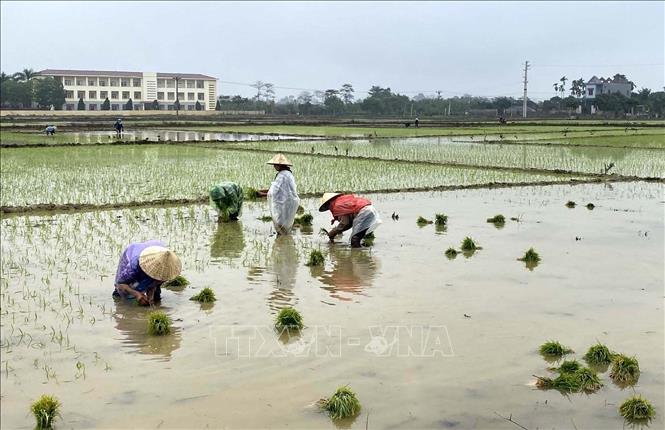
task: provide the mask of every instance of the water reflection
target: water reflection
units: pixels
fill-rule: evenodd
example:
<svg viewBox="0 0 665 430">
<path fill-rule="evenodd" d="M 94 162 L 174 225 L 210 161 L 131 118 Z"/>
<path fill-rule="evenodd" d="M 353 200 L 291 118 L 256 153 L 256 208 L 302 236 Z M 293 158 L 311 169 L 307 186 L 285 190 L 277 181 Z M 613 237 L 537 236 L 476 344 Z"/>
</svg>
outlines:
<svg viewBox="0 0 665 430">
<path fill-rule="evenodd" d="M 329 256 L 332 266 L 332 270 L 320 269 L 313 269 L 312 274 L 318 278 L 325 286 L 322 288 L 328 291 L 332 297 L 341 301 L 351 301 L 354 295 L 363 295 L 365 289 L 371 287 L 374 278 L 378 269 L 378 262 L 376 258 L 370 250 L 353 248 L 336 245 L 331 245 L 329 249 Z"/>
<path fill-rule="evenodd" d="M 120 335 L 119 339 L 122 345 L 133 351 L 143 354 L 149 355 L 153 355 L 155 359 L 169 360 L 173 352 L 180 347 L 181 339 L 181 335 L 180 330 L 176 327 L 172 327 L 172 331 L 169 335 L 161 336 L 152 336 L 147 334 L 147 327 L 148 313 L 154 309 L 138 306 L 131 301 L 120 300 L 116 302 L 113 314 L 117 329 Z M 160 306 L 159 309 L 169 314 L 169 308 Z"/>
<path fill-rule="evenodd" d="M 297 136 L 283 135 L 269 135 L 242 133 L 205 132 L 189 131 L 162 130 L 135 130 L 122 133 L 120 140 L 127 141 L 143 141 L 141 140 L 158 141 L 236 141 L 293 140 L 298 138 Z M 86 132 L 80 132 L 66 133 L 67 136 L 71 136 L 73 141 L 79 143 L 100 143 L 113 141 L 118 139 L 115 131 L 88 131 Z"/>
<path fill-rule="evenodd" d="M 274 288 L 270 293 L 267 299 L 271 310 L 276 311 L 295 303 L 295 297 L 293 291 L 296 281 L 299 264 L 299 255 L 293 235 L 276 236 L 272 249 L 269 271 L 274 278 Z"/>
<path fill-rule="evenodd" d="M 242 223 L 238 221 L 226 223 L 219 223 L 215 234 L 212 239 L 210 250 L 212 261 L 219 262 L 225 259 L 231 260 L 239 258 L 242 254 L 245 247 L 245 241 Z"/>
</svg>

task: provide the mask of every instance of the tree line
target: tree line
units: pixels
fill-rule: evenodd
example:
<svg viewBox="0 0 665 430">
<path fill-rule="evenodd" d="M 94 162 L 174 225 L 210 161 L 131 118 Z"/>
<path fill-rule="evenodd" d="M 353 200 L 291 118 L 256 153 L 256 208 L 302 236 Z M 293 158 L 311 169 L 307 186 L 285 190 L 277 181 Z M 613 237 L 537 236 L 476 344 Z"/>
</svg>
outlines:
<svg viewBox="0 0 665 430">
<path fill-rule="evenodd" d="M 40 109 L 49 109 L 52 105 L 55 110 L 61 109 L 65 102 L 65 92 L 62 83 L 51 77 L 41 77 L 37 78 L 36 72 L 31 69 L 24 69 L 23 71 L 8 75 L 4 72 L 0 72 L 0 106 L 9 108 L 28 109 L 36 107 Z"/>
</svg>

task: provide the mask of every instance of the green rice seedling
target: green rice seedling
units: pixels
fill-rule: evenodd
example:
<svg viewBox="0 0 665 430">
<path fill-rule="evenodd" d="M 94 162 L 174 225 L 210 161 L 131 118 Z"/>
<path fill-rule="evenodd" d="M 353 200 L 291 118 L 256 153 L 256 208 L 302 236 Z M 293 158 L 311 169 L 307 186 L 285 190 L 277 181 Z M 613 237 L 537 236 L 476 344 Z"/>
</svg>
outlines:
<svg viewBox="0 0 665 430">
<path fill-rule="evenodd" d="M 436 214 L 435 217 L 435 225 L 440 226 L 444 226 L 447 224 L 448 216 L 444 214 Z"/>
<path fill-rule="evenodd" d="M 296 212 L 297 215 L 301 215 L 303 214 L 305 210 L 303 206 L 299 205 Z"/>
<path fill-rule="evenodd" d="M 434 222 L 421 216 L 419 216 L 416 222 L 419 226 L 423 226 L 428 224 L 432 224 Z"/>
<path fill-rule="evenodd" d="M 275 328 L 279 330 L 290 329 L 294 329 L 299 330 L 304 327 L 303 320 L 301 314 L 295 309 L 290 307 L 286 307 L 281 310 L 276 317 L 275 324 Z"/>
<path fill-rule="evenodd" d="M 587 209 L 589 210 L 593 210 L 595 207 L 596 206 L 592 203 L 588 203 L 586 206 Z"/>
<path fill-rule="evenodd" d="M 561 364 L 556 370 L 561 373 L 573 373 L 580 369 L 581 367 L 580 363 L 576 360 L 564 360 Z"/>
<path fill-rule="evenodd" d="M 248 187 L 245 191 L 245 198 L 248 200 L 255 200 L 259 198 L 259 195 L 258 190 L 254 189 L 256 188 Z"/>
<path fill-rule="evenodd" d="M 596 374 L 588 368 L 580 367 L 574 371 L 568 372 L 561 371 L 555 379 L 544 377 L 540 377 L 536 376 L 537 379 L 536 386 L 541 389 L 555 389 L 565 394 L 583 391 L 588 393 L 596 391 L 602 387 L 602 383 Z"/>
<path fill-rule="evenodd" d="M 326 260 L 320 250 L 312 250 L 310 253 L 309 258 L 306 264 L 306 266 L 314 267 L 315 266 L 322 266 Z"/>
<path fill-rule="evenodd" d="M 608 348 L 608 347 L 600 343 L 595 344 L 597 345 L 592 345 L 584 356 L 585 361 L 591 365 L 607 365 L 611 363 L 613 356 L 612 352 Z"/>
<path fill-rule="evenodd" d="M 548 341 L 543 344 L 539 347 L 540 354 L 546 357 L 550 358 L 557 357 L 561 357 L 565 355 L 573 352 L 573 350 L 569 348 L 564 346 L 557 341 Z"/>
<path fill-rule="evenodd" d="M 620 385 L 634 385 L 639 378 L 640 372 L 638 360 L 634 357 L 629 357 L 622 354 L 616 354 L 613 358 L 610 376 L 614 382 Z"/>
<path fill-rule="evenodd" d="M 295 225 L 306 226 L 310 226 L 312 225 L 313 217 L 310 213 L 306 213 L 294 219 L 294 223 Z"/>
<path fill-rule="evenodd" d="M 639 395 L 634 395 L 625 401 L 624 401 L 619 408 L 620 415 L 627 421 L 631 423 L 646 424 L 654 418 L 655 414 L 655 409 L 648 400 Z"/>
<path fill-rule="evenodd" d="M 455 249 L 451 247 L 445 251 L 446 258 L 453 259 L 457 257 L 458 251 Z"/>
<path fill-rule="evenodd" d="M 503 215 L 499 214 L 498 214 L 493 217 L 489 218 L 486 220 L 488 223 L 492 223 L 496 226 L 501 226 L 505 224 L 505 218 Z"/>
<path fill-rule="evenodd" d="M 175 277 L 175 278 L 164 283 L 162 286 L 166 288 L 173 288 L 184 287 L 190 284 L 190 282 L 184 277 L 179 275 Z"/>
<path fill-rule="evenodd" d="M 367 233 L 363 239 L 362 245 L 366 247 L 370 247 L 373 246 L 375 238 L 374 232 L 370 232 L 368 235 Z"/>
<path fill-rule="evenodd" d="M 152 335 L 157 336 L 165 335 L 170 333 L 172 321 L 168 315 L 162 311 L 153 311 L 148 314 L 148 334 Z"/>
<path fill-rule="evenodd" d="M 582 367 L 577 370 L 574 373 L 578 380 L 580 384 L 580 390 L 589 393 L 594 392 L 600 389 L 603 385 L 596 373 L 590 369 L 586 367 Z"/>
<path fill-rule="evenodd" d="M 537 263 L 541 261 L 541 259 L 538 253 L 532 248 L 530 248 L 530 249 L 526 251 L 524 256 L 523 257 L 518 259 L 518 261 L 522 261 L 526 263 Z"/>
<path fill-rule="evenodd" d="M 257 218 L 257 219 L 263 222 L 271 222 L 272 220 L 272 216 L 270 215 L 264 215 Z"/>
<path fill-rule="evenodd" d="M 344 386 L 338 388 L 334 394 L 329 398 L 320 400 L 318 404 L 321 409 L 327 412 L 330 417 L 335 420 L 347 418 L 355 416 L 361 411 L 361 405 L 356 395 L 348 386 Z"/>
<path fill-rule="evenodd" d="M 207 287 L 206 287 L 197 294 L 191 297 L 190 300 L 199 302 L 200 303 L 210 303 L 216 301 L 216 299 L 215 294 L 213 290 Z"/>
<path fill-rule="evenodd" d="M 43 395 L 37 400 L 31 404 L 30 409 L 36 420 L 36 429 L 41 430 L 52 429 L 54 420 L 60 415 L 61 402 L 54 396 L 48 395 Z"/>
<path fill-rule="evenodd" d="M 472 252 L 481 248 L 477 246 L 473 239 L 469 237 L 465 237 L 463 241 L 462 242 L 461 247 L 462 251 L 468 252 Z"/>
<path fill-rule="evenodd" d="M 566 203 L 566 207 L 570 208 L 574 208 L 576 205 L 577 204 L 573 201 L 569 201 Z"/>
</svg>

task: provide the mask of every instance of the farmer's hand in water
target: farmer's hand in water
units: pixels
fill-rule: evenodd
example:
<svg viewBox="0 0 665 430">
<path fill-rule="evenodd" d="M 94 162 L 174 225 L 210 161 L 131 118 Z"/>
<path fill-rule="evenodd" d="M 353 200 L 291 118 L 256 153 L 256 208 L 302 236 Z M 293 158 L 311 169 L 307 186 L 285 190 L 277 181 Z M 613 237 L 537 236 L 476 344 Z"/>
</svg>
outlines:
<svg viewBox="0 0 665 430">
<path fill-rule="evenodd" d="M 138 292 L 137 293 L 135 296 L 139 304 L 139 305 L 146 306 L 150 304 L 148 298 L 144 293 Z"/>
</svg>

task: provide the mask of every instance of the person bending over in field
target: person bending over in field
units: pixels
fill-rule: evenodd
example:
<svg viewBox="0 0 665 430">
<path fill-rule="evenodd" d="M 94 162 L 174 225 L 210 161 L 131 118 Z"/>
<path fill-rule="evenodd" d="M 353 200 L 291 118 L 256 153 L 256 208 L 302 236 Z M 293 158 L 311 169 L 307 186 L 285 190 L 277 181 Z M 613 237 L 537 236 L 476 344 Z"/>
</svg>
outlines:
<svg viewBox="0 0 665 430">
<path fill-rule="evenodd" d="M 333 241 L 336 236 L 347 230 L 352 229 L 351 236 L 351 246 L 355 248 L 361 247 L 361 242 L 364 237 L 375 230 L 381 223 L 378 213 L 369 200 L 349 194 L 333 193 L 326 193 L 321 197 L 319 211 L 324 212 L 330 210 L 333 217 L 331 225 L 338 221 L 338 225 L 328 232 L 328 236 L 331 242 Z"/>
<path fill-rule="evenodd" d="M 112 296 L 138 300 L 139 305 L 147 306 L 161 299 L 161 285 L 165 282 L 173 279 L 181 273 L 181 262 L 178 256 L 166 247 L 164 243 L 158 240 L 152 240 L 144 242 L 129 244 L 121 255 L 115 279 L 115 289 Z"/>
</svg>

